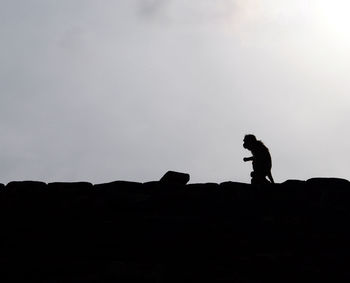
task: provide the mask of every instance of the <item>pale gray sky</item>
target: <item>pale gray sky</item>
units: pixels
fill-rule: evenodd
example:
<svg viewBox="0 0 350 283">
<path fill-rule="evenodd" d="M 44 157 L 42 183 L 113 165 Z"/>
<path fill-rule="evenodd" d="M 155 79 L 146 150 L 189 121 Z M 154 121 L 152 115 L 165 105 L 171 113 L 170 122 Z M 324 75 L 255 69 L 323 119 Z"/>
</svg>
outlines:
<svg viewBox="0 0 350 283">
<path fill-rule="evenodd" d="M 349 3 L 341 0 L 125 0 L 0 0 L 0 128 L 2 135 L 0 146 L 0 182 L 5 183 L 15 180 L 70 181 L 86 180 L 95 183 L 117 180 L 145 181 L 158 180 L 168 169 L 191 173 L 191 182 L 250 181 L 251 164 L 243 163 L 242 158 L 250 154 L 241 146 L 244 134 L 253 133 L 269 147 L 273 158 L 273 174 L 276 181 L 281 182 L 287 179 L 306 179 L 317 176 L 331 176 L 349 178 L 348 158 L 350 150 L 348 129 L 350 97 L 350 34 Z"/>
</svg>

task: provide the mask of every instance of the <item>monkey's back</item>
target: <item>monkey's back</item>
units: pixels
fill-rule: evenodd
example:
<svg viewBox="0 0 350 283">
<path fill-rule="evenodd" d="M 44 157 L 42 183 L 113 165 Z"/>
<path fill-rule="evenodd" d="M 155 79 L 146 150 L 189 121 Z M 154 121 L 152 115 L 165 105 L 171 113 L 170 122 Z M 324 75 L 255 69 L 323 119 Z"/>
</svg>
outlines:
<svg viewBox="0 0 350 283">
<path fill-rule="evenodd" d="M 253 155 L 253 169 L 255 172 L 264 173 L 266 176 L 271 170 L 272 166 L 272 162 L 270 153 L 267 147 L 260 141 L 258 141 L 256 146 L 255 147 L 252 151 Z"/>
</svg>

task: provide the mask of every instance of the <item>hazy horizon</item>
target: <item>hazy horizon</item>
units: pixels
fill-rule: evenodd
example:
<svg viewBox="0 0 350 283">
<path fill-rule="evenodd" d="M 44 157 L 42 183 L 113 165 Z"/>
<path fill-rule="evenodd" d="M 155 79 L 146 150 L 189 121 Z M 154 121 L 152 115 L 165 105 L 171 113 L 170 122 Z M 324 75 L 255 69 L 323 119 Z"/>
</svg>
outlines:
<svg viewBox="0 0 350 283">
<path fill-rule="evenodd" d="M 276 182 L 282 182 L 288 179 L 307 179 L 313 177 L 337 177 L 349 179 L 347 156 L 350 152 L 346 127 L 349 123 L 350 83 L 347 77 L 350 71 L 350 43 L 348 10 L 350 6 L 346 1 L 305 0 L 214 0 L 133 0 L 107 1 L 79 0 L 73 1 L 1 0 L 0 5 L 0 70 L 1 118 L 0 183 L 18 180 L 109 182 L 115 180 L 145 181 L 158 180 L 168 169 L 191 174 L 191 182 L 218 182 L 229 181 L 250 182 L 251 163 L 243 163 L 243 158 L 251 154 L 242 147 L 244 134 L 253 133 L 270 149 L 273 161 L 272 173 Z"/>
</svg>

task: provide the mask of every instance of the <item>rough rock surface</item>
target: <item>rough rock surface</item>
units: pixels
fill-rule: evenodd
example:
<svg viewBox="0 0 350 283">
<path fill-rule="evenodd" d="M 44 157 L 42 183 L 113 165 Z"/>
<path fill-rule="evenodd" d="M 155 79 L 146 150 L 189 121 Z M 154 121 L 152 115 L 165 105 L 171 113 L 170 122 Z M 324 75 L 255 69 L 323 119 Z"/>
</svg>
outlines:
<svg viewBox="0 0 350 283">
<path fill-rule="evenodd" d="M 350 183 L 346 180 L 334 178 L 313 178 L 306 181 L 289 180 L 281 184 L 257 186 L 233 182 L 183 185 L 187 181 L 137 183 L 122 181 L 94 185 L 85 182 L 71 183 L 13 182 L 0 187 L 1 230 L 0 237 L 0 282 L 24 281 L 31 282 L 199 282 L 204 280 L 214 282 L 349 282 L 350 272 L 348 265 L 350 254 Z"/>
</svg>

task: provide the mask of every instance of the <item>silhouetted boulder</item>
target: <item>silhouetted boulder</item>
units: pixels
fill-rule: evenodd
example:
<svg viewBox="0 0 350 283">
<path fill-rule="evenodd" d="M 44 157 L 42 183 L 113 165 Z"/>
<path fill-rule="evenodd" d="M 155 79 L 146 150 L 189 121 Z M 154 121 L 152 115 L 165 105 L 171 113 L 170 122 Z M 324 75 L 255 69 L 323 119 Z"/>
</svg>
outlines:
<svg viewBox="0 0 350 283">
<path fill-rule="evenodd" d="M 48 188 L 49 192 L 51 192 L 69 195 L 70 194 L 85 194 L 91 192 L 93 188 L 92 184 L 88 182 L 54 182 L 48 184 Z"/>
<path fill-rule="evenodd" d="M 143 189 L 148 192 L 150 193 L 154 193 L 157 192 L 166 186 L 166 184 L 163 184 L 159 181 L 151 181 L 143 183 Z"/>
<path fill-rule="evenodd" d="M 349 181 L 335 178 L 313 178 L 306 181 L 289 180 L 281 184 L 255 185 L 233 182 L 194 184 L 186 184 L 189 178 L 187 174 L 173 172 L 161 181 L 142 183 L 119 181 L 95 185 L 85 182 L 67 183 L 11 182 L 5 187 L 0 185 L 0 222 L 2 230 L 0 234 L 0 282 L 8 282 L 4 274 L 23 274 L 18 279 L 45 282 L 77 282 L 84 281 L 115 282 L 143 282 L 144 278 L 149 278 L 157 282 L 177 282 L 205 280 L 213 282 L 300 282 L 307 278 L 309 282 L 348 282 L 350 278 L 348 270 L 350 207 L 350 190 Z M 343 276 L 342 280 L 335 280 L 335 274 Z"/>
<path fill-rule="evenodd" d="M 220 190 L 231 190 L 244 189 L 248 189 L 252 188 L 252 185 L 244 183 L 228 181 L 220 183 Z"/>
<path fill-rule="evenodd" d="M 234 182 L 224 182 L 219 185 L 219 189 L 222 193 L 224 197 L 223 198 L 224 202 L 225 200 L 230 201 L 234 201 L 234 205 L 242 204 L 243 199 L 245 202 L 250 203 L 254 197 L 256 190 L 254 186 L 249 184 Z"/>
<path fill-rule="evenodd" d="M 332 188 L 332 187 L 336 188 L 350 186 L 350 182 L 348 180 L 340 178 L 323 178 L 319 177 L 317 178 L 313 178 L 309 179 L 306 181 L 307 185 L 315 186 Z"/>
<path fill-rule="evenodd" d="M 8 192 L 13 194 L 22 193 L 30 194 L 35 193 L 40 193 L 44 192 L 47 188 L 47 184 L 43 182 L 35 181 L 13 181 L 9 183 L 8 183 L 5 188 L 6 192 Z"/>
<path fill-rule="evenodd" d="M 175 172 L 173 171 L 168 171 L 160 180 L 160 181 L 162 184 L 179 185 L 185 185 L 189 182 L 190 178 L 190 175 L 186 173 Z"/>
<path fill-rule="evenodd" d="M 93 185 L 88 182 L 54 182 L 48 184 L 47 188 L 48 194 L 50 197 L 49 201 L 51 207 L 48 209 L 52 210 L 52 214 L 59 218 L 60 217 L 65 217 L 65 222 L 67 218 L 77 217 L 79 214 L 81 218 L 82 217 L 90 215 L 91 210 L 87 209 L 91 207 L 91 197 L 93 190 Z"/>
<path fill-rule="evenodd" d="M 281 188 L 280 197 L 281 201 L 286 205 L 290 205 L 295 206 L 296 203 L 304 203 L 308 198 L 308 196 L 312 194 L 312 191 L 307 190 L 307 186 L 306 181 L 302 180 L 288 180 L 284 182 L 283 182 L 280 187 Z"/>
<path fill-rule="evenodd" d="M 47 193 L 47 184 L 43 182 L 35 181 L 14 181 L 7 184 L 4 190 L 4 199 L 6 207 L 14 213 L 25 216 L 34 213 L 38 212 L 46 208 L 47 201 L 46 203 Z M 27 211 L 24 213 L 22 212 Z"/>
<path fill-rule="evenodd" d="M 281 184 L 285 187 L 292 187 L 296 188 L 302 186 L 304 186 L 306 182 L 305 180 L 298 180 L 294 179 L 290 179 L 285 181 Z"/>
<path fill-rule="evenodd" d="M 200 193 L 201 192 L 206 192 L 215 191 L 219 190 L 219 184 L 215 183 L 197 183 L 195 184 L 190 184 L 186 185 L 186 189 L 191 192 L 196 191 Z"/>
<path fill-rule="evenodd" d="M 142 208 L 141 203 L 147 201 L 150 195 L 149 191 L 145 190 L 142 183 L 135 182 L 121 181 L 115 181 L 110 183 L 100 184 L 94 185 L 94 190 L 96 198 L 99 200 L 99 206 L 106 208 L 109 208 L 113 210 L 120 210 L 131 209 L 131 207 Z"/>
<path fill-rule="evenodd" d="M 116 194 L 129 193 L 135 192 L 142 190 L 142 183 L 137 182 L 121 181 L 112 181 L 114 182 L 100 184 L 96 184 L 94 185 L 94 189 L 99 191 L 113 194 L 116 193 Z"/>
<path fill-rule="evenodd" d="M 312 178 L 306 181 L 308 186 L 309 190 L 312 190 L 314 199 L 319 195 L 319 203 L 321 207 L 327 211 L 328 215 L 341 213 L 344 217 L 344 213 L 350 213 L 349 209 L 350 189 L 350 183 L 348 180 L 339 178 Z M 339 221 L 340 216 L 336 217 Z"/>
</svg>

